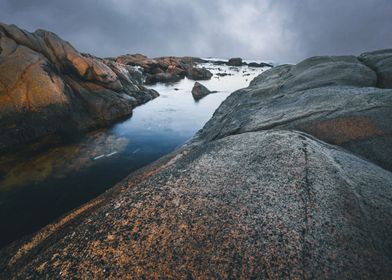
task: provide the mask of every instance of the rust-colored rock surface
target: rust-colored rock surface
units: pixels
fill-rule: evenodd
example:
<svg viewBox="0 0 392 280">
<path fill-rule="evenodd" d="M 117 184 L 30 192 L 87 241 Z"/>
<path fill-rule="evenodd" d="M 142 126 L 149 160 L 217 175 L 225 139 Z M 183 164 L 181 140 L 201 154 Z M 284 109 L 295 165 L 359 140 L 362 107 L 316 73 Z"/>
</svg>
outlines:
<svg viewBox="0 0 392 280">
<path fill-rule="evenodd" d="M 15 144 L 31 141 L 52 133 L 62 133 L 72 130 L 85 130 L 108 124 L 120 118 L 130 115 L 134 107 L 159 95 L 155 92 L 144 88 L 132 75 L 133 70 L 129 66 L 87 55 L 81 54 L 69 44 L 53 33 L 41 30 L 30 33 L 13 25 L 0 24 L 0 150 Z"/>
<path fill-rule="evenodd" d="M 140 54 L 127 54 L 116 58 L 116 62 L 123 64 L 140 67 L 146 76 L 145 83 L 148 84 L 154 84 L 158 82 L 165 83 L 169 83 L 178 81 L 186 76 L 188 78 L 194 80 L 207 80 L 211 78 L 213 74 L 208 69 L 196 67 L 197 63 L 207 62 L 203 59 L 192 57 L 175 57 L 171 56 L 167 57 L 161 57 L 152 59 Z"/>
</svg>

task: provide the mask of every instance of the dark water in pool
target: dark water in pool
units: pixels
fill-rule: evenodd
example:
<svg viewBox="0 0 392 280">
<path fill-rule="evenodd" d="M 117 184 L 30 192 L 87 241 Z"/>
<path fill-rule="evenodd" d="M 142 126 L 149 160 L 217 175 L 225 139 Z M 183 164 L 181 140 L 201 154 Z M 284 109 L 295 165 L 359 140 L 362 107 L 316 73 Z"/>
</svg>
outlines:
<svg viewBox="0 0 392 280">
<path fill-rule="evenodd" d="M 160 92 L 160 97 L 135 109 L 132 117 L 109 128 L 89 133 L 81 138 L 67 141 L 40 152 L 23 151 L 17 154 L 0 156 L 0 247 L 29 233 L 33 232 L 67 212 L 102 193 L 133 171 L 153 161 L 170 152 L 191 138 L 208 120 L 219 105 L 232 91 L 247 86 L 251 80 L 265 69 L 243 67 L 233 68 L 205 64 L 214 74 L 225 72 L 232 75 L 223 77 L 213 76 L 210 81 L 200 81 L 211 90 L 220 91 L 204 98 L 198 102 L 193 101 L 191 92 L 194 82 L 187 79 L 169 85 L 159 84 L 151 87 Z"/>
</svg>

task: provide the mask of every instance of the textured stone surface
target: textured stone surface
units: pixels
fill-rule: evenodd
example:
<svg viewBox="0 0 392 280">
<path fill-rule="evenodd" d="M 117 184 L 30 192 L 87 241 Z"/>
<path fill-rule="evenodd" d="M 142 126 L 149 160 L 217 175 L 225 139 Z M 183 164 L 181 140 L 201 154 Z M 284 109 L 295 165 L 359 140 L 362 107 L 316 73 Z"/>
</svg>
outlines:
<svg viewBox="0 0 392 280">
<path fill-rule="evenodd" d="M 389 170 L 391 165 L 391 116 L 392 90 L 378 88 L 378 74 L 354 57 L 315 57 L 295 65 L 283 65 L 267 71 L 252 81 L 251 86 L 231 94 L 192 141 L 173 153 L 131 175 L 109 191 L 34 234 L 10 245 L 0 251 L 0 278 L 9 279 L 55 278 L 212 279 L 389 279 L 392 272 L 392 174 Z"/>
<path fill-rule="evenodd" d="M 207 80 L 212 77 L 212 73 L 208 70 L 204 68 L 199 68 L 195 67 L 197 63 L 208 62 L 202 59 L 194 57 L 175 57 L 171 56 L 167 57 L 161 57 L 152 59 L 140 54 L 128 54 L 126 55 L 120 56 L 115 59 L 117 62 L 128 65 L 137 66 L 141 68 L 146 77 L 145 81 L 146 84 L 165 83 L 169 83 L 178 81 L 186 76 L 190 79 L 195 80 Z"/>
<path fill-rule="evenodd" d="M 392 271 L 392 242 L 390 236 L 392 232 L 392 173 L 353 155 L 297 132 L 280 131 L 246 133 L 231 136 L 196 147 L 190 146 L 131 177 L 121 185 L 24 241 L 2 251 L 0 256 L 3 278 L 50 278 L 54 277 L 103 278 L 217 279 L 290 278 L 319 279 L 388 279 Z"/>
<path fill-rule="evenodd" d="M 210 80 L 213 75 L 209 70 L 203 67 L 199 68 L 200 67 L 191 67 L 187 69 L 186 74 L 187 78 L 191 79 L 192 80 Z"/>
<path fill-rule="evenodd" d="M 236 92 L 229 96 L 215 113 L 213 117 L 198 134 L 198 138 L 202 141 L 209 141 L 233 134 L 244 132 L 266 130 L 273 128 L 300 130 L 311 134 L 324 141 L 341 146 L 378 164 L 387 169 L 392 170 L 392 90 L 377 88 L 377 74 L 354 57 L 315 57 L 306 60 L 296 65 L 284 65 L 273 68 L 265 72 L 253 80 L 250 87 Z"/>
<path fill-rule="evenodd" d="M 81 54 L 69 44 L 53 33 L 41 30 L 30 33 L 12 25 L 0 24 L 0 149 L 15 144 L 28 142 L 53 133 L 66 132 L 72 130 L 84 130 L 108 124 L 113 121 L 131 114 L 132 108 L 157 96 L 157 92 L 144 88 L 134 77 L 133 70 L 129 66 L 121 65 L 115 62 Z"/>
<path fill-rule="evenodd" d="M 359 59 L 364 63 L 377 72 L 378 76 L 378 86 L 382 88 L 392 88 L 392 49 L 383 50 L 365 53 L 360 55 Z"/>
</svg>

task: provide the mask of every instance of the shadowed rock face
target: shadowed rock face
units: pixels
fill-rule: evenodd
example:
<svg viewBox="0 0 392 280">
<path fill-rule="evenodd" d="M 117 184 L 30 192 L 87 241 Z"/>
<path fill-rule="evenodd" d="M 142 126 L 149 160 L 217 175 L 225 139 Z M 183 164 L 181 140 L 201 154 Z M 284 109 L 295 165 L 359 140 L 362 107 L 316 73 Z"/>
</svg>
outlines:
<svg viewBox="0 0 392 280">
<path fill-rule="evenodd" d="M 0 24 L 0 150 L 10 145 L 27 142 L 49 134 L 74 130 L 85 130 L 108 124 L 120 118 L 131 114 L 132 108 L 157 96 L 156 92 L 145 88 L 134 78 L 133 69 L 127 66 L 88 55 L 82 55 L 69 44 L 53 33 L 41 30 L 30 33 L 12 25 Z"/>
<path fill-rule="evenodd" d="M 359 58 L 363 63 L 367 65 L 375 71 L 377 72 L 378 76 L 378 86 L 382 88 L 392 88 L 392 49 L 386 49 L 388 50 L 375 51 L 362 54 Z"/>
<path fill-rule="evenodd" d="M 174 153 L 135 173 L 103 195 L 36 233 L 0 251 L 0 279 L 61 278 L 210 279 L 389 279 L 392 271 L 392 174 L 387 168 L 391 165 L 390 140 L 392 90 L 378 88 L 378 74 L 353 57 L 315 57 L 294 66 L 284 65 L 265 72 L 253 81 L 250 87 L 233 93 L 219 108 L 212 118 L 193 140 Z"/>
</svg>

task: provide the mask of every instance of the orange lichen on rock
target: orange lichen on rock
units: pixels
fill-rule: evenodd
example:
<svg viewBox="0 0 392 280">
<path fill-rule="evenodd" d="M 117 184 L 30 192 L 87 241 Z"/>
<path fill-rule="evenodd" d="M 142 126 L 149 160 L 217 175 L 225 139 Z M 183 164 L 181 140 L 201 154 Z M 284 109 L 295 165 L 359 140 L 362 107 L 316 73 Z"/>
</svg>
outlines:
<svg viewBox="0 0 392 280">
<path fill-rule="evenodd" d="M 340 145 L 353 140 L 357 140 L 371 137 L 384 135 L 383 130 L 379 128 L 375 122 L 368 118 L 362 117 L 349 117 L 345 118 L 339 118 L 330 120 L 322 121 L 304 126 L 304 131 L 313 135 L 318 138 L 331 143 L 335 144 Z"/>
</svg>

